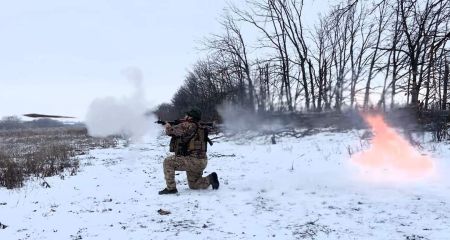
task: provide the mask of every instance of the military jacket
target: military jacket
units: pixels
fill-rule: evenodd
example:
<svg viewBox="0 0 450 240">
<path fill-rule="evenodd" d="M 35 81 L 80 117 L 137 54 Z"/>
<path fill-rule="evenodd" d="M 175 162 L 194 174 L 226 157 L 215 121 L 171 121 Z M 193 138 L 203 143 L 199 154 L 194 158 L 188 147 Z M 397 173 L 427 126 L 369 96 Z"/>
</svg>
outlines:
<svg viewBox="0 0 450 240">
<path fill-rule="evenodd" d="M 166 134 L 173 137 L 174 143 L 176 145 L 174 151 L 176 155 L 187 155 L 199 158 L 206 158 L 206 152 L 199 150 L 189 150 L 188 148 L 189 142 L 193 139 L 197 132 L 198 128 L 197 124 L 193 122 L 185 121 L 180 124 L 166 127 Z"/>
</svg>

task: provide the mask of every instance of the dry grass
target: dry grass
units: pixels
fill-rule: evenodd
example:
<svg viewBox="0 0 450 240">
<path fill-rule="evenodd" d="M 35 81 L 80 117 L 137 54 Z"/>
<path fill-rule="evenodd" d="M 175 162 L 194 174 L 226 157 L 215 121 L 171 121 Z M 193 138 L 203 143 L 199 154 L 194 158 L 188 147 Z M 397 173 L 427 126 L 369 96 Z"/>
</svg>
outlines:
<svg viewBox="0 0 450 240">
<path fill-rule="evenodd" d="M 107 148 L 117 146 L 118 137 L 98 138 L 94 138 L 89 136 L 86 129 L 82 127 L 77 127 L 65 126 L 67 127 L 6 130 L 0 131 L 0 185 L 9 189 L 21 187 L 28 178 L 42 178 L 67 173 L 73 175 L 77 173 L 79 165 L 78 155 L 83 155 L 89 150 L 95 148 Z"/>
</svg>

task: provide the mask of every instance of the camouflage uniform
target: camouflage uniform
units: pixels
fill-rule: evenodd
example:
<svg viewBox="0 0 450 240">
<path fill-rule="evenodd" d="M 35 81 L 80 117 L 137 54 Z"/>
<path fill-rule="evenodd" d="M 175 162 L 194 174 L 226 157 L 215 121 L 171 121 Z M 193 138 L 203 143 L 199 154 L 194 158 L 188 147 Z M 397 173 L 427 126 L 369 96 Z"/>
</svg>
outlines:
<svg viewBox="0 0 450 240">
<path fill-rule="evenodd" d="M 176 153 L 175 155 L 170 156 L 165 159 L 163 165 L 165 178 L 168 190 L 176 189 L 175 175 L 175 171 L 186 171 L 189 188 L 194 189 L 205 189 L 209 187 L 210 183 L 208 177 L 202 177 L 203 171 L 207 165 L 207 159 L 206 152 L 195 151 L 188 154 L 190 155 L 184 156 Z M 168 127 L 166 129 L 166 134 L 171 136 L 180 137 L 184 142 L 188 142 L 196 133 L 197 129 L 197 125 L 192 122 L 186 121 L 177 125 Z"/>
</svg>

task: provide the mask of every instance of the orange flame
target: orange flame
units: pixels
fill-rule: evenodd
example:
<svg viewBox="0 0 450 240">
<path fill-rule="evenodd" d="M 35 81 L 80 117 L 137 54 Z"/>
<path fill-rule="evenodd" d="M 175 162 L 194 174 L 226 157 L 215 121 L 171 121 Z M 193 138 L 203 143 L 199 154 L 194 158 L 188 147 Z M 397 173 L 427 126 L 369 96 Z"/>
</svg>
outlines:
<svg viewBox="0 0 450 240">
<path fill-rule="evenodd" d="M 384 122 L 382 116 L 378 115 L 365 115 L 363 119 L 371 126 L 374 136 L 370 143 L 370 147 L 366 150 L 352 156 L 352 160 L 365 171 L 365 173 L 377 178 L 376 180 L 411 180 L 425 177 L 434 171 L 434 162 L 429 156 L 423 155 L 419 152 L 406 140 Z"/>
</svg>

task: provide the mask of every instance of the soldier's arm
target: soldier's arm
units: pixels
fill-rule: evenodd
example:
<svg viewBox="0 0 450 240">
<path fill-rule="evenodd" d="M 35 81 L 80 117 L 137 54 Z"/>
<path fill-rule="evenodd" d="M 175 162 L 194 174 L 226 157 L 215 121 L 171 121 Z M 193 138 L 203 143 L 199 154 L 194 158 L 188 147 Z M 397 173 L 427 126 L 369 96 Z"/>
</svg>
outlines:
<svg viewBox="0 0 450 240">
<path fill-rule="evenodd" d="M 195 132 L 196 128 L 194 123 L 186 122 L 184 122 L 174 126 L 170 125 L 166 126 L 166 134 L 172 136 L 183 137 L 187 137 L 192 136 Z"/>
</svg>

